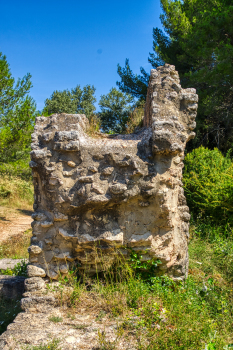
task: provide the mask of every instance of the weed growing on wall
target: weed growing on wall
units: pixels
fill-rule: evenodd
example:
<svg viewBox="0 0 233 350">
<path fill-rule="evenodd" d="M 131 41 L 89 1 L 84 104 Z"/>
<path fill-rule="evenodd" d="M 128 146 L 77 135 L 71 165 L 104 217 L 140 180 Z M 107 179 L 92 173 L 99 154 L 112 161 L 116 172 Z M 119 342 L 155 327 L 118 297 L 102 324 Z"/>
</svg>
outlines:
<svg viewBox="0 0 233 350">
<path fill-rule="evenodd" d="M 23 350 L 58 350 L 60 349 L 59 345 L 60 341 L 60 339 L 53 339 L 53 340 L 46 344 L 42 344 L 37 346 L 25 346 L 27 347 Z"/>
</svg>

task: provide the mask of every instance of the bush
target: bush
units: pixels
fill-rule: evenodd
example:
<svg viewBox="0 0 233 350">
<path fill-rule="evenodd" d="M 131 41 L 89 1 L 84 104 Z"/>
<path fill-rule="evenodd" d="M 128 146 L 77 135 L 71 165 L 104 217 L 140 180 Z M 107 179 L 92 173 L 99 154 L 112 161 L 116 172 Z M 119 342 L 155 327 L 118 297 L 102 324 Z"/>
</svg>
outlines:
<svg viewBox="0 0 233 350">
<path fill-rule="evenodd" d="M 188 204 L 194 216 L 209 217 L 211 221 L 222 223 L 232 221 L 233 207 L 233 164 L 228 153 L 225 158 L 218 149 L 210 150 L 201 146 L 200 148 L 194 150 L 185 156 L 185 164 L 183 181 Z"/>
<path fill-rule="evenodd" d="M 27 277 L 27 264 L 24 259 L 23 261 L 22 259 L 21 263 L 17 263 L 12 269 L 8 268 L 5 270 L 0 270 L 0 274 L 3 275 L 20 276 L 21 276 Z"/>
<path fill-rule="evenodd" d="M 27 180 L 31 181 L 32 180 L 31 171 L 29 164 L 30 159 L 29 155 L 24 159 L 20 159 L 12 162 L 8 162 L 6 163 L 0 162 L 0 175 L 4 176 L 6 175 L 8 176 L 19 177 L 23 180 Z"/>
</svg>

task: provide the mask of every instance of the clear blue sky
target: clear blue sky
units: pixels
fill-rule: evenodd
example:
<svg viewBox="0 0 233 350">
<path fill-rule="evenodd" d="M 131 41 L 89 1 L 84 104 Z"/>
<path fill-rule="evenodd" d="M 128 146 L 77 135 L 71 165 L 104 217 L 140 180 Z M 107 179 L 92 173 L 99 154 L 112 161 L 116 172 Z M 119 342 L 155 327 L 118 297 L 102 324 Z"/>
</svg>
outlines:
<svg viewBox="0 0 233 350">
<path fill-rule="evenodd" d="M 115 86 L 118 79 L 117 64 L 124 65 L 125 58 L 129 58 L 132 70 L 138 73 L 141 65 L 148 71 L 151 69 L 148 59 L 148 55 L 152 50 L 152 27 L 162 27 L 159 18 L 161 11 L 159 0 L 119 0 L 115 1 L 97 0 L 76 1 L 72 0 L 10 0 L 1 2 L 0 43 L 0 51 L 7 56 L 12 73 L 15 78 L 22 77 L 28 72 L 32 74 L 33 87 L 30 94 L 35 100 L 40 111 L 43 107 L 45 99 L 51 96 L 54 90 L 70 89 L 78 84 L 82 87 L 87 84 L 95 85 L 97 101 L 101 94 L 107 94 L 111 87 Z"/>
</svg>

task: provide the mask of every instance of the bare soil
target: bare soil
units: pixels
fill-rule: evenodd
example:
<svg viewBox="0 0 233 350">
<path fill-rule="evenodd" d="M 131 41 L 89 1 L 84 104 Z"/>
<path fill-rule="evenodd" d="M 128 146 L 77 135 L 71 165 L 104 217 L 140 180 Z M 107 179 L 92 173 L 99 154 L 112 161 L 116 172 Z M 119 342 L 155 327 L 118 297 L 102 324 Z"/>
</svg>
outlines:
<svg viewBox="0 0 233 350">
<path fill-rule="evenodd" d="M 29 210 L 16 209 L 0 206 L 0 244 L 5 241 L 9 239 L 11 237 L 22 233 L 31 228 L 31 224 L 32 220 L 31 215 L 34 212 Z"/>
</svg>

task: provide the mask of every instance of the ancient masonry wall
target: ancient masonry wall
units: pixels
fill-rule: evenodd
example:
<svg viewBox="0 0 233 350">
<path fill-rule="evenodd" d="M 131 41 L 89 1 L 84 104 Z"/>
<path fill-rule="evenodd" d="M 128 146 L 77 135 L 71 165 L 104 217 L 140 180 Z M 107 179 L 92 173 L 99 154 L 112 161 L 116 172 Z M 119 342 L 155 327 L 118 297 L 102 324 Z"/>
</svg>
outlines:
<svg viewBox="0 0 233 350">
<path fill-rule="evenodd" d="M 61 275 L 66 275 L 71 265 L 79 263 L 80 269 L 90 274 L 106 269 L 120 256 L 129 254 L 123 247 L 130 247 L 138 251 L 144 250 L 143 259 L 147 260 L 153 257 L 161 261 L 157 273 L 161 274 L 165 273 L 179 280 L 186 276 L 188 269 L 188 253 L 187 248 L 190 216 L 181 182 L 185 145 L 195 135 L 194 131 L 198 97 L 193 89 L 182 89 L 179 83 L 179 77 L 174 66 L 166 65 L 151 71 L 145 110 L 144 126 L 140 131 L 134 134 L 109 137 L 90 137 L 87 132 L 88 128 L 88 119 L 83 115 L 55 114 L 49 117 L 38 117 L 32 137 L 31 165 L 34 182 L 35 193 L 33 235 L 29 249 L 30 261 L 28 268 L 28 277 L 49 277 L 55 280 Z"/>
</svg>

